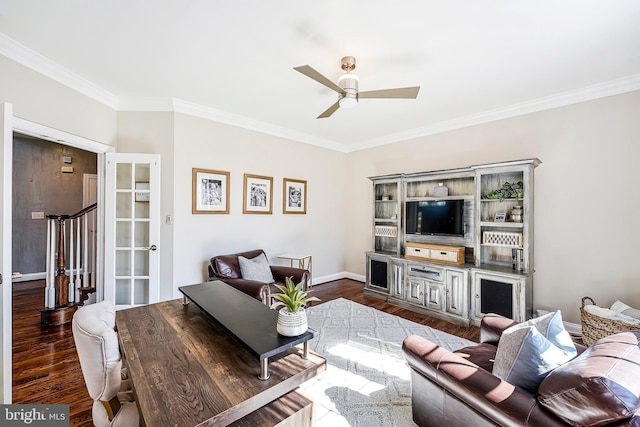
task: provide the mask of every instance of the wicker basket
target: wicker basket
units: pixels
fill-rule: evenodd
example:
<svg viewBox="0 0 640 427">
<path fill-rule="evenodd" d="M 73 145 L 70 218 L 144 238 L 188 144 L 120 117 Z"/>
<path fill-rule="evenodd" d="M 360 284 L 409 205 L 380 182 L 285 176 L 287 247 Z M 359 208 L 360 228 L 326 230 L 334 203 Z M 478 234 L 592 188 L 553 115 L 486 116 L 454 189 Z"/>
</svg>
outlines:
<svg viewBox="0 0 640 427">
<path fill-rule="evenodd" d="M 614 320 L 605 318 L 592 314 L 585 310 L 585 303 L 589 300 L 591 304 L 596 305 L 593 299 L 587 296 L 582 298 L 581 308 L 580 306 L 582 333 L 582 341 L 586 346 L 590 346 L 596 341 L 602 338 L 616 333 L 629 331 L 640 330 L 640 326 L 621 322 Z"/>
</svg>

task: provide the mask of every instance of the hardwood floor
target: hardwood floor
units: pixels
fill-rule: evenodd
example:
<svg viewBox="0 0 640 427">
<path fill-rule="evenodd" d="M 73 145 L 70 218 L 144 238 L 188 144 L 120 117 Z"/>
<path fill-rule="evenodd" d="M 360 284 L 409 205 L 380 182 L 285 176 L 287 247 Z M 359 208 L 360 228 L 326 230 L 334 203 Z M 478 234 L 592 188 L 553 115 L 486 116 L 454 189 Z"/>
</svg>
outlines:
<svg viewBox="0 0 640 427">
<path fill-rule="evenodd" d="M 91 413 L 92 402 L 87 392 L 77 356 L 70 325 L 40 329 L 40 310 L 44 305 L 44 280 L 14 284 L 13 291 L 13 403 L 29 403 L 70 404 L 70 426 L 92 426 Z M 342 297 L 367 306 L 474 341 L 479 341 L 479 328 L 457 326 L 444 321 L 419 314 L 389 304 L 382 300 L 363 294 L 363 283 L 348 279 L 342 279 L 313 287 L 313 294 L 319 297 L 323 302 Z"/>
<path fill-rule="evenodd" d="M 71 426 L 93 426 L 91 415 L 92 400 L 88 394 L 78 360 L 70 324 L 42 329 L 40 325 L 40 309 L 44 308 L 44 280 L 39 281 L 16 283 L 13 287 L 12 312 L 13 326 L 13 384 L 12 393 L 13 403 L 52 404 L 70 404 Z"/>
</svg>

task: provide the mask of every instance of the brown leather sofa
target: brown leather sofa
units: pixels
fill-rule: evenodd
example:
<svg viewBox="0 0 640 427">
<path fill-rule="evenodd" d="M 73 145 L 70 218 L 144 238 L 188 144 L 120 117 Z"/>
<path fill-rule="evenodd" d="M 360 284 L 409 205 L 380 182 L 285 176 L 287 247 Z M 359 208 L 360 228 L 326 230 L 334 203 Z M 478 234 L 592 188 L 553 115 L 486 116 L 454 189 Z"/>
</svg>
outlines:
<svg viewBox="0 0 640 427">
<path fill-rule="evenodd" d="M 264 253 L 262 249 L 248 251 L 234 254 L 216 256 L 211 258 L 208 268 L 209 281 L 219 280 L 261 301 L 267 305 L 271 304 L 271 294 L 280 292 L 273 284 L 284 284 L 285 278 L 290 276 L 296 284 L 303 282 L 306 290 L 308 285 L 310 274 L 308 270 L 283 266 L 277 266 L 271 265 L 270 267 L 275 283 L 269 284 L 252 280 L 243 279 L 237 256 L 242 256 L 248 259 L 252 259 Z"/>
<path fill-rule="evenodd" d="M 501 332 L 516 322 L 498 315 L 486 315 L 481 324 L 481 343 L 451 353 L 422 337 L 413 335 L 406 338 L 403 344 L 403 351 L 411 369 L 413 421 L 420 426 L 537 426 L 544 427 L 577 425 L 640 426 L 640 332 L 628 332 L 604 338 L 588 348 L 576 344 L 579 356 L 552 371 L 541 383 L 535 396 L 491 374 Z"/>
</svg>

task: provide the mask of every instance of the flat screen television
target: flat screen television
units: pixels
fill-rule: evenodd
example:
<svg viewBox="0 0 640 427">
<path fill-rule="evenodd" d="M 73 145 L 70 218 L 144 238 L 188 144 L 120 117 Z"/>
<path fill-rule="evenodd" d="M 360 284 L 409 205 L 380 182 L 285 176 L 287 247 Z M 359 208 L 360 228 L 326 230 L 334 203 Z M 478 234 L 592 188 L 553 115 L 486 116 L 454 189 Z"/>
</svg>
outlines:
<svg viewBox="0 0 640 427">
<path fill-rule="evenodd" d="M 411 201 L 406 203 L 406 234 L 429 235 L 456 236 L 464 236 L 464 225 L 463 221 L 464 199 L 456 200 L 418 201 Z"/>
</svg>

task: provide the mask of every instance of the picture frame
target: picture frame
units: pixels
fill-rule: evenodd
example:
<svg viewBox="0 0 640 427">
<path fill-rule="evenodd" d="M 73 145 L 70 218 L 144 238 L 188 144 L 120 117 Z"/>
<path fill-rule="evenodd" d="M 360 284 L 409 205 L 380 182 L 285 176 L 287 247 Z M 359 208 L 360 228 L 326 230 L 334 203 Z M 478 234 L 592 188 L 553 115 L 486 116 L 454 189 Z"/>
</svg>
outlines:
<svg viewBox="0 0 640 427">
<path fill-rule="evenodd" d="M 149 202 L 150 200 L 150 186 L 149 182 L 135 182 L 135 202 Z M 142 191 L 137 191 L 139 190 L 144 190 Z"/>
<path fill-rule="evenodd" d="M 307 196 L 307 183 L 305 180 L 301 180 L 289 178 L 283 178 L 283 214 L 306 214 Z"/>
<path fill-rule="evenodd" d="M 192 171 L 192 214 L 229 214 L 230 182 L 230 173 L 225 171 L 221 171 L 193 168 Z"/>
<path fill-rule="evenodd" d="M 494 222 L 505 222 L 506 218 L 506 213 L 496 213 L 494 217 Z"/>
<path fill-rule="evenodd" d="M 272 214 L 273 179 L 272 177 L 248 174 L 244 174 L 243 199 L 243 214 Z"/>
</svg>

